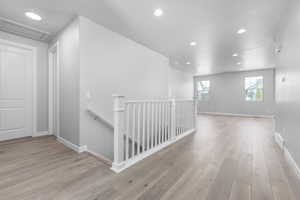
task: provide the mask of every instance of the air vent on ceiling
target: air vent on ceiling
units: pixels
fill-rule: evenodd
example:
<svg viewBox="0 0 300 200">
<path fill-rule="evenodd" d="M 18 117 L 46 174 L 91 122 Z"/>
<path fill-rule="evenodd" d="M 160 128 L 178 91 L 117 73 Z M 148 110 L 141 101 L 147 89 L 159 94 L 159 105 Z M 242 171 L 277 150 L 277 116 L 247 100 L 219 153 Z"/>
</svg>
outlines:
<svg viewBox="0 0 300 200">
<path fill-rule="evenodd" d="M 50 39 L 50 34 L 47 32 L 42 31 L 25 25 L 3 18 L 0 18 L 0 31 L 2 31 L 17 35 L 21 36 L 35 40 L 46 42 L 47 41 Z"/>
</svg>

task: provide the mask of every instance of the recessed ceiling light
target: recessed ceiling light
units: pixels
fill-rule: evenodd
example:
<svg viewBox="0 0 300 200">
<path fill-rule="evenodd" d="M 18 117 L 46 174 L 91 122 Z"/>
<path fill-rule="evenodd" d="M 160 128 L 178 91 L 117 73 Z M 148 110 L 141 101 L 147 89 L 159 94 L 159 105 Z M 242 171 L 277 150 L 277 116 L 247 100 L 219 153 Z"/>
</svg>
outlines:
<svg viewBox="0 0 300 200">
<path fill-rule="evenodd" d="M 190 65 L 192 63 L 190 62 L 186 62 L 187 65 Z"/>
<path fill-rule="evenodd" d="M 26 12 L 25 15 L 29 18 L 33 20 L 40 21 L 42 20 L 42 17 L 35 13 L 31 12 Z"/>
<path fill-rule="evenodd" d="M 237 32 L 238 34 L 242 34 L 246 32 L 247 32 L 247 30 L 243 28 L 239 29 Z"/>
<path fill-rule="evenodd" d="M 194 42 L 190 42 L 190 46 L 196 46 L 197 44 L 197 43 L 193 41 Z"/>
<path fill-rule="evenodd" d="M 163 11 L 163 10 L 159 8 L 154 10 L 153 15 L 158 17 L 162 16 L 164 12 Z"/>
<path fill-rule="evenodd" d="M 239 55 L 236 53 L 235 53 L 231 56 L 236 57 Z"/>
<path fill-rule="evenodd" d="M 237 65 L 241 65 L 241 62 L 238 62 Z"/>
</svg>

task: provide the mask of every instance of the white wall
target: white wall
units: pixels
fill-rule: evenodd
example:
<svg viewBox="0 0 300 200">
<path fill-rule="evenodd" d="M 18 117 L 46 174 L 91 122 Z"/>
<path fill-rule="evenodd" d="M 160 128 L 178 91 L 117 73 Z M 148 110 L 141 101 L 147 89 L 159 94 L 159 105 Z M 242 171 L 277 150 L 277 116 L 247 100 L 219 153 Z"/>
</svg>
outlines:
<svg viewBox="0 0 300 200">
<path fill-rule="evenodd" d="M 274 72 L 273 68 L 268 70 L 264 70 L 241 72 L 235 72 L 218 74 L 214 75 L 204 76 L 195 77 L 195 83 L 200 80 L 210 80 L 211 89 L 210 90 L 210 99 L 207 101 L 199 101 L 199 111 L 202 112 L 232 113 L 235 114 L 258 115 L 274 115 L 275 111 L 274 78 Z M 263 102 L 249 102 L 245 101 L 244 82 L 244 78 L 248 76 L 264 76 L 264 98 Z M 195 87 L 195 93 L 196 91 L 196 85 Z"/>
<path fill-rule="evenodd" d="M 60 137 L 61 137 L 70 142 L 77 145 L 79 144 L 79 68 L 80 64 L 79 59 L 79 21 L 80 20 L 76 19 L 64 29 L 52 43 L 59 42 L 60 83 Z"/>
<path fill-rule="evenodd" d="M 81 119 L 80 128 L 82 145 L 87 145 L 89 149 L 113 160 L 113 132 L 102 124 L 93 120 L 86 112 L 86 107 L 90 106 L 97 112 L 109 121 L 113 121 L 112 102 L 112 94 L 126 95 L 126 99 L 159 99 L 168 97 L 168 79 L 169 59 L 141 45 L 103 27 L 83 17 L 80 17 L 80 91 Z M 87 93 L 90 93 L 91 99 L 87 99 Z"/>
<path fill-rule="evenodd" d="M 37 131 L 47 131 L 48 129 L 48 44 L 21 37 L 10 34 L 3 32 L 0 31 L 0 39 L 6 40 L 17 43 L 34 47 L 37 49 Z"/>
<path fill-rule="evenodd" d="M 192 74 L 175 69 L 170 67 L 169 70 L 169 95 L 170 97 L 181 98 L 193 98 L 194 92 L 193 78 L 193 74 Z"/>
<path fill-rule="evenodd" d="M 300 167 L 300 136 L 299 132 L 300 106 L 300 58 L 299 54 L 300 48 L 300 5 L 299 1 L 293 1 L 296 3 L 293 7 L 289 12 L 290 15 L 285 22 L 285 27 L 283 27 L 284 30 L 281 36 L 281 41 L 282 49 L 280 54 L 278 54 L 278 58 L 276 74 L 276 101 L 277 105 L 276 126 L 276 131 L 282 135 L 286 143 L 285 144 L 292 156 Z"/>
<path fill-rule="evenodd" d="M 60 125 L 61 123 L 60 135 L 65 139 L 77 145 L 87 145 L 89 150 L 112 160 L 113 158 L 113 130 L 102 123 L 93 119 L 87 112 L 87 108 L 90 107 L 108 121 L 113 122 L 113 94 L 124 95 L 128 100 L 145 99 L 166 99 L 171 93 L 180 98 L 192 97 L 193 93 L 193 79 L 191 74 L 186 74 L 174 69 L 170 68 L 168 58 L 133 41 L 83 17 L 79 17 L 70 24 L 52 43 L 59 41 L 60 54 L 61 80 L 61 90 L 60 94 L 61 98 Z"/>
</svg>

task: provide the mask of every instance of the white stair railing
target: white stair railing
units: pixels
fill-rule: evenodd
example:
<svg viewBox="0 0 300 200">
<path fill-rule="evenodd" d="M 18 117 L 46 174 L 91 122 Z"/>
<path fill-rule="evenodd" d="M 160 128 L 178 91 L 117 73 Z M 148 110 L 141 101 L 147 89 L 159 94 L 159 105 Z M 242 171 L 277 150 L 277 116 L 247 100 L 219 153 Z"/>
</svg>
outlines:
<svg viewBox="0 0 300 200">
<path fill-rule="evenodd" d="M 195 115 L 195 105 L 193 100 L 176 100 L 176 115 L 175 113 L 176 119 L 176 127 L 175 134 L 177 139 L 179 138 L 186 133 L 186 132 L 195 128 L 195 119 L 194 121 Z"/>
<path fill-rule="evenodd" d="M 134 101 L 124 101 L 124 96 L 114 95 L 114 159 L 112 167 L 112 171 L 119 172 L 131 166 L 137 162 L 171 144 L 189 134 L 195 132 L 195 114 L 196 108 L 194 100 L 177 100 L 173 99 L 169 100 L 156 100 Z"/>
</svg>

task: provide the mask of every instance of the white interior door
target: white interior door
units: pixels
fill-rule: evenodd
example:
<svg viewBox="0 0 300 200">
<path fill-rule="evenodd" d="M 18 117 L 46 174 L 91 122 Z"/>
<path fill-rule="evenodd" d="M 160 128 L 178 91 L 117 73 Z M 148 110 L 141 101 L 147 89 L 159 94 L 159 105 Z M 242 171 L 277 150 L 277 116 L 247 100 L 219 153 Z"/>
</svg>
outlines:
<svg viewBox="0 0 300 200">
<path fill-rule="evenodd" d="M 33 51 L 0 43 L 0 141 L 5 140 L 29 136 L 32 136 L 33 132 Z"/>
</svg>

